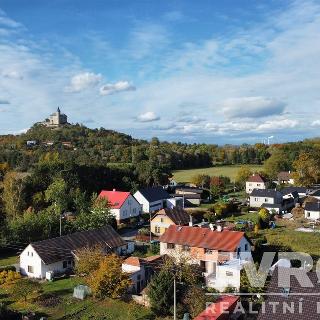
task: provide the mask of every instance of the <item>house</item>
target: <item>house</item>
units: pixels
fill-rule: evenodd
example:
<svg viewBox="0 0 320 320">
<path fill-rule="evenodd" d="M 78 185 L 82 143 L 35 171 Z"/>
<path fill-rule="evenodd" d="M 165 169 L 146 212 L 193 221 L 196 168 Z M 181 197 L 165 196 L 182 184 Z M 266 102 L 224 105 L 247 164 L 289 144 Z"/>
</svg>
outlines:
<svg viewBox="0 0 320 320">
<path fill-rule="evenodd" d="M 98 196 L 107 199 L 111 207 L 111 213 L 113 213 L 118 223 L 120 223 L 134 217 L 139 217 L 142 212 L 141 204 L 128 192 L 117 191 L 116 189 L 111 190 L 113 191 L 102 190 Z"/>
<path fill-rule="evenodd" d="M 277 178 L 278 178 L 277 182 L 280 184 L 294 184 L 294 180 L 292 176 L 291 171 L 281 171 L 283 172 L 279 172 Z"/>
<path fill-rule="evenodd" d="M 310 192 L 310 190 L 305 187 L 291 186 L 289 187 L 287 187 L 283 188 L 281 192 L 283 193 L 283 195 L 291 194 L 297 192 L 300 198 L 306 197 Z"/>
<path fill-rule="evenodd" d="M 246 182 L 246 193 L 249 194 L 255 189 L 267 189 L 268 186 L 267 183 L 266 179 L 259 174 L 252 174 L 254 175 L 250 176 Z"/>
<path fill-rule="evenodd" d="M 128 273 L 132 282 L 132 286 L 129 290 L 131 293 L 138 294 L 146 287 L 154 273 L 161 266 L 163 262 L 163 257 L 159 255 L 155 255 L 157 256 L 152 256 L 145 258 L 136 257 L 132 256 L 124 260 L 122 264 L 122 271 Z"/>
<path fill-rule="evenodd" d="M 239 302 L 240 298 L 239 296 L 231 295 L 220 295 L 213 303 L 209 304 L 207 308 L 197 316 L 193 319 L 196 320 L 225 320 L 229 319 L 232 315 L 232 319 L 236 319 L 236 312 L 234 313 L 235 310 L 238 302 Z"/>
<path fill-rule="evenodd" d="M 303 268 L 299 269 L 295 269 L 296 276 L 290 278 L 290 286 L 282 282 L 283 274 L 287 272 L 288 269 L 278 267 L 273 273 L 267 289 L 266 298 L 263 304 L 263 308 L 260 309 L 257 320 L 299 320 L 303 319 L 314 320 L 319 319 L 319 300 L 320 284 L 318 280 L 318 276 L 316 272 L 306 272 Z M 297 279 L 306 279 L 307 276 L 309 284 L 303 285 Z M 305 280 L 301 282 L 306 282 Z"/>
<path fill-rule="evenodd" d="M 171 209 L 167 208 L 162 209 L 155 214 L 151 220 L 151 225 L 150 223 L 151 231 L 154 235 L 155 235 L 159 236 L 163 234 L 170 225 L 188 225 L 190 220 L 190 215 L 183 209 L 179 207 Z"/>
<path fill-rule="evenodd" d="M 309 193 L 310 196 L 316 198 L 318 200 L 320 200 L 320 189 L 315 189 L 317 190 L 313 190 L 313 191 Z"/>
<path fill-rule="evenodd" d="M 190 187 L 182 187 L 180 188 L 176 188 L 175 194 L 172 196 L 177 197 L 182 197 L 184 202 L 184 206 L 198 206 L 201 204 L 202 200 L 202 198 L 203 190 L 198 188 Z"/>
<path fill-rule="evenodd" d="M 305 211 L 305 217 L 306 219 L 315 220 L 320 220 L 320 203 L 319 201 L 317 202 L 306 202 L 305 205 L 304 209 Z"/>
<path fill-rule="evenodd" d="M 143 212 L 148 213 L 154 212 L 163 208 L 166 206 L 167 201 L 170 197 L 170 196 L 163 188 L 159 186 L 160 187 L 150 187 L 143 189 L 138 190 L 134 195 L 134 198 L 139 202 L 142 207 Z"/>
<path fill-rule="evenodd" d="M 207 286 L 223 292 L 228 287 L 240 288 L 240 272 L 246 262 L 251 259 L 251 242 L 246 236 L 244 232 L 234 231 L 230 231 L 219 229 L 223 231 L 214 231 L 209 228 L 199 228 L 188 226 L 179 226 L 171 225 L 159 239 L 160 243 L 160 254 L 170 256 L 176 258 L 183 255 L 190 263 L 199 265 L 203 272 L 203 275 Z"/>
<path fill-rule="evenodd" d="M 283 196 L 281 192 L 273 189 L 253 189 L 250 195 L 250 207 L 255 208 L 259 208 L 264 204 L 271 206 L 269 205 L 274 205 L 274 207 L 279 207 L 281 210 L 282 206 Z"/>
<path fill-rule="evenodd" d="M 47 272 L 61 273 L 73 268 L 74 266 L 74 260 L 76 251 L 85 247 L 102 246 L 102 248 L 106 253 L 113 252 L 120 254 L 127 254 L 134 251 L 134 247 L 128 245 L 111 226 L 108 225 L 100 229 L 78 232 L 72 234 L 31 243 L 24 249 L 20 256 L 20 271 L 22 275 L 34 278 L 45 278 Z"/>
</svg>

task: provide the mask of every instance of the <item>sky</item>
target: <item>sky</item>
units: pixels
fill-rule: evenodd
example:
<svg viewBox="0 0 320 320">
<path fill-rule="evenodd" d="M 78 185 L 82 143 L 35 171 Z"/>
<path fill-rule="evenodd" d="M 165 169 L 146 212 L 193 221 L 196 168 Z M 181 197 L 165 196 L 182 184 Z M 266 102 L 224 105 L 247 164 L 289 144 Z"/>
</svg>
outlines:
<svg viewBox="0 0 320 320">
<path fill-rule="evenodd" d="M 103 127 L 126 133 L 138 138 L 149 139 L 155 135 L 162 140 L 192 143 L 199 142 L 220 144 L 229 143 L 235 144 L 261 142 L 270 136 L 272 142 L 294 141 L 319 135 L 320 123 L 320 1 L 248 0 L 201 1 L 183 0 L 135 0 L 92 0 L 88 1 L 68 0 L 0 0 L 0 134 L 24 132 L 34 123 L 45 119 L 60 106 L 70 122 L 83 124 L 91 128 Z"/>
</svg>

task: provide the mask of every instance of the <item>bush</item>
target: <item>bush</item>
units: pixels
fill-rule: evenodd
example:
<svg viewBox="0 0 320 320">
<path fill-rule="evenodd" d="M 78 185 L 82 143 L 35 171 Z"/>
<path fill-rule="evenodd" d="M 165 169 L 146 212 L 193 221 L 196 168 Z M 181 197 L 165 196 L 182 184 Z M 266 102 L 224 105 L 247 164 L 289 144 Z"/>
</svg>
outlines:
<svg viewBox="0 0 320 320">
<path fill-rule="evenodd" d="M 16 267 L 14 266 L 6 266 L 4 267 L 0 267 L 0 272 L 5 271 L 14 271 L 15 272 L 16 271 Z"/>
<path fill-rule="evenodd" d="M 4 271 L 0 272 L 0 285 L 6 284 L 10 284 L 15 282 L 20 279 L 21 279 L 21 277 L 20 273 L 10 270 L 8 271 Z"/>
</svg>

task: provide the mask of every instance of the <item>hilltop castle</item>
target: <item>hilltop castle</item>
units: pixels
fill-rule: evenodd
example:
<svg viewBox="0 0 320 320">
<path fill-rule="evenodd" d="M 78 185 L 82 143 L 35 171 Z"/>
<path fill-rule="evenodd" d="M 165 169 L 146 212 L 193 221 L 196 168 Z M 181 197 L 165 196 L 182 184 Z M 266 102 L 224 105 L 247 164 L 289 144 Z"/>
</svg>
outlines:
<svg viewBox="0 0 320 320">
<path fill-rule="evenodd" d="M 65 125 L 68 124 L 67 119 L 67 115 L 61 113 L 60 108 L 58 107 L 56 112 L 52 113 L 49 117 L 50 118 L 44 119 L 46 120 L 40 123 L 48 127 L 53 128 L 60 127 Z"/>
</svg>

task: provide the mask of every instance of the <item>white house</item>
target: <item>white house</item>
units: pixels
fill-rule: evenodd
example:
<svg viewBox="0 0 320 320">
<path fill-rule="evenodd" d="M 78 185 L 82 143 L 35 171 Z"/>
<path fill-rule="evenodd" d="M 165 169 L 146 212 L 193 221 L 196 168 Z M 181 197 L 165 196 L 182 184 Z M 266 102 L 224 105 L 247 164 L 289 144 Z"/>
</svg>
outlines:
<svg viewBox="0 0 320 320">
<path fill-rule="evenodd" d="M 305 217 L 306 219 L 315 220 L 320 220 L 320 203 L 319 201 L 317 202 L 307 202 L 305 205 L 305 209 L 304 207 L 305 213 Z"/>
<path fill-rule="evenodd" d="M 263 177 L 259 174 L 252 174 L 254 175 L 250 176 L 246 182 L 246 193 L 249 194 L 255 189 L 267 189 L 268 185 L 267 186 L 267 182 L 264 177 Z"/>
<path fill-rule="evenodd" d="M 167 205 L 167 201 L 170 197 L 170 195 L 161 187 L 148 187 L 150 188 L 141 189 L 137 191 L 134 195 L 134 197 L 142 206 L 142 208 L 143 212 L 148 213 L 157 211 L 163 208 Z"/>
<path fill-rule="evenodd" d="M 113 213 L 118 223 L 134 217 L 138 217 L 142 213 L 142 209 L 140 203 L 128 192 L 117 191 L 114 189 L 111 191 L 102 190 L 99 196 L 107 199 L 111 208 L 111 213 Z"/>
<path fill-rule="evenodd" d="M 188 226 L 179 226 L 171 225 L 159 239 L 160 243 L 160 254 L 163 255 L 165 254 L 174 258 L 178 259 L 182 256 L 192 264 L 198 264 L 202 270 L 205 281 L 207 286 L 222 291 L 228 286 L 232 286 L 239 289 L 240 285 L 240 272 L 244 263 L 252 259 L 251 254 L 251 243 L 244 232 L 223 230 L 221 231 L 215 231 L 208 228 L 199 228 Z"/>
<path fill-rule="evenodd" d="M 294 184 L 294 179 L 291 173 L 291 171 L 283 171 L 278 173 L 278 178 L 277 183 L 282 184 Z"/>
<path fill-rule="evenodd" d="M 45 278 L 47 272 L 62 273 L 74 267 L 74 260 L 76 256 L 76 251 L 84 247 L 91 247 L 99 245 L 106 252 L 114 252 L 120 255 L 125 254 L 132 253 L 134 249 L 125 242 L 112 227 L 108 225 L 100 229 L 78 232 L 72 234 L 31 243 L 24 249 L 20 256 L 20 271 L 22 275 L 34 278 Z"/>
<path fill-rule="evenodd" d="M 122 264 L 122 271 L 128 273 L 132 281 L 132 285 L 130 289 L 131 293 L 139 294 L 147 285 L 155 271 L 155 269 L 160 269 L 158 268 L 163 262 L 162 256 L 156 255 L 158 256 L 152 256 L 145 258 L 136 257 L 132 256 L 124 260 Z"/>
</svg>

